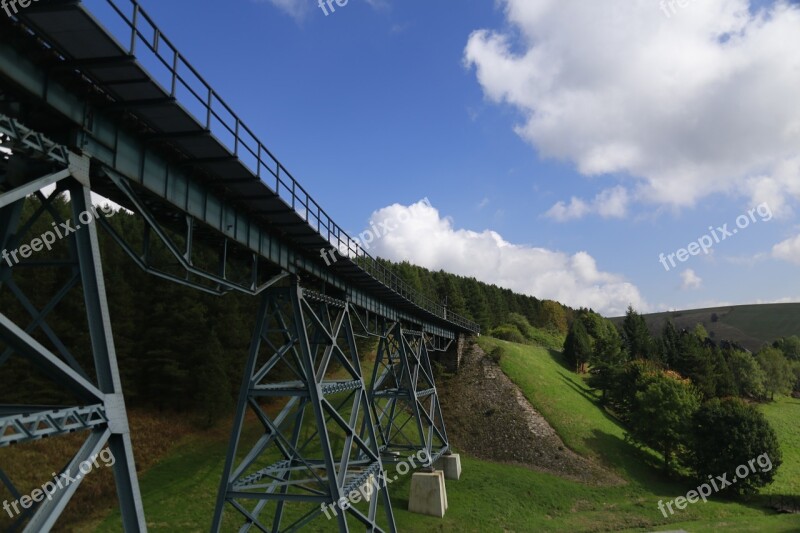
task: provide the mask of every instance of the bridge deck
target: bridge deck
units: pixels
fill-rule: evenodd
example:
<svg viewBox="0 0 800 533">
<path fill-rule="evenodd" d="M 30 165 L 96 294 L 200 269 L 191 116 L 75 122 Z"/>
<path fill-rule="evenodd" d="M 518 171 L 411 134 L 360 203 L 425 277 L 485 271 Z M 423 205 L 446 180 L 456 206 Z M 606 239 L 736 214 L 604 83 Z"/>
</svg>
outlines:
<svg viewBox="0 0 800 533">
<path fill-rule="evenodd" d="M 279 239 L 304 258 L 294 265 L 328 281 L 326 275 L 333 274 L 352 296 L 354 290 L 368 294 L 386 304 L 453 331 L 478 332 L 477 324 L 447 312 L 443 306 L 423 297 L 362 249 L 326 213 L 163 35 L 146 13 L 130 0 L 94 0 L 93 5 L 105 6 L 117 20 L 115 36 L 79 0 L 42 0 L 19 12 L 17 29 L 26 32 L 58 52 L 57 59 L 40 52 L 34 60 L 49 71 L 60 71 L 61 79 L 90 82 L 96 92 L 90 100 L 97 110 L 93 124 L 84 124 L 85 116 L 68 117 L 85 132 L 81 148 L 176 207 L 176 216 L 183 210 L 191 214 L 203 213 L 198 218 L 263 254 L 260 237 L 256 248 L 251 245 L 256 225 L 258 229 Z M 149 161 L 139 154 L 125 153 L 119 135 L 104 135 L 103 125 L 135 122 L 136 140 L 146 149 L 156 148 L 159 154 L 168 154 L 169 165 L 178 165 L 192 178 L 185 183 L 167 172 L 167 178 L 149 183 L 145 168 Z M 126 200 L 110 183 L 93 176 L 93 189 L 126 206 Z M 326 267 L 319 256 L 322 248 L 339 248 L 347 256 Z M 191 186 L 191 179 L 220 199 L 221 207 Z M 0 21 L 0 34 L 12 21 Z M 139 164 L 141 172 L 125 171 Z M 115 117 L 103 123 L 102 116 Z M 132 145 L 128 152 L 140 150 Z"/>
</svg>

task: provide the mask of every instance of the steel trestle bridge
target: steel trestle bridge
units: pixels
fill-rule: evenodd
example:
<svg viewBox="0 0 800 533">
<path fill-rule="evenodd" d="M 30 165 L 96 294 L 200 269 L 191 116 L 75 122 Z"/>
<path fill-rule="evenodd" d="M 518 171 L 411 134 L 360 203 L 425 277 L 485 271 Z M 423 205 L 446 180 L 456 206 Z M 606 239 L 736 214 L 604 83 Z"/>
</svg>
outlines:
<svg viewBox="0 0 800 533">
<path fill-rule="evenodd" d="M 209 516 L 212 530 L 295 531 L 321 518 L 323 509 L 378 477 L 387 465 L 424 450 L 432 463 L 450 451 L 431 365 L 431 352 L 453 349 L 464 336 L 479 333 L 478 326 L 415 291 L 343 231 L 169 41 L 138 3 L 132 0 L 40 0 L 8 17 L 0 13 L 0 140 L 9 153 L 0 159 L 0 250 L 19 250 L 36 222 L 65 223 L 53 200 L 68 191 L 73 221 L 91 208 L 92 191 L 127 208 L 142 222 L 142 238 L 130 243 L 102 217 L 65 237 L 65 259 L 0 264 L 0 285 L 31 318 L 17 324 L 0 308 L 0 372 L 12 357 L 24 360 L 75 400 L 68 405 L 0 405 L 0 448 L 80 432 L 86 440 L 62 471 L 69 472 L 107 446 L 115 456 L 114 475 L 124 531 L 147 531 L 109 315 L 97 226 L 141 269 L 157 277 L 221 297 L 233 291 L 260 299 L 213 518 Z M 68 293 L 80 289 L 93 368 L 81 364 L 50 324 Z M 383 486 L 369 499 L 332 517 L 340 530 L 396 531 L 388 490 Z M 79 480 L 17 516 L 10 530 L 51 531 L 81 484 Z M 38 307 L 15 279 L 15 267 L 44 273 L 57 270 L 65 283 Z M 378 339 L 378 355 L 371 377 L 363 374 L 356 341 L 359 335 Z M 21 492 L 0 463 L 0 483 L 17 499 Z M 342 258 L 328 266 L 319 255 L 322 248 L 337 248 Z M 244 425 L 249 416 L 260 429 L 256 441 L 248 440 Z"/>
</svg>

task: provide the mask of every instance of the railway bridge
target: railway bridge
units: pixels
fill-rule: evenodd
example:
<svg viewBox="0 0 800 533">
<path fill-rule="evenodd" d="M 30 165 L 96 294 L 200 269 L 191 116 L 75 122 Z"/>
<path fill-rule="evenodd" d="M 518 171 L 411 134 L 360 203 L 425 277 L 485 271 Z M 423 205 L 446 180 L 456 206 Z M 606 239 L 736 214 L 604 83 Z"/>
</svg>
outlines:
<svg viewBox="0 0 800 533">
<path fill-rule="evenodd" d="M 59 405 L 0 404 L 0 447 L 21 446 L 36 440 L 78 433 L 86 436 L 82 446 L 58 474 L 79 471 L 80 465 L 108 447 L 117 461 L 113 467 L 123 529 L 129 532 L 147 530 L 111 327 L 97 231 L 106 231 L 137 266 L 151 275 L 218 296 L 239 292 L 260 299 L 215 509 L 208 517 L 211 530 L 294 531 L 323 518 L 325 510 L 381 475 L 387 465 L 415 456 L 426 458 L 418 466 L 428 469 L 451 453 L 431 367 L 431 354 L 460 347 L 464 336 L 480 333 L 477 325 L 418 293 L 344 232 L 177 49 L 138 3 L 132 0 L 16 0 L 0 18 L 0 135 L 5 153 L 0 160 L 0 250 L 16 252 L 15 260 L 0 261 L 0 286 L 28 316 L 23 323 L 0 308 L 0 368 L 20 359 L 45 376 L 72 401 Z M 396 531 L 388 490 L 380 485 L 372 497 L 332 515 L 340 530 Z M 24 509 L 11 526 L 11 531 L 50 531 L 81 484 L 80 478 Z M 73 289 L 81 293 L 90 357 L 81 359 L 49 322 L 64 311 L 58 306 Z M 133 212 L 143 227 L 141 238 L 129 243 L 92 204 L 93 192 Z M 44 305 L 36 305 L 14 279 L 22 268 L 66 280 Z M 365 376 L 358 354 L 357 337 L 377 338 L 379 351 L 373 372 Z M 49 223 L 60 244 L 30 238 L 33 225 Z M 72 218 L 64 220 L 52 202 L 63 193 L 69 193 Z M 0 463 L 0 482 L 16 499 L 23 496 Z M 245 420 L 258 424 L 258 438 L 251 442 L 246 438 Z M 64 253 L 54 257 L 30 253 L 63 244 Z M 341 258 L 326 262 L 319 251 L 333 248 Z"/>
</svg>

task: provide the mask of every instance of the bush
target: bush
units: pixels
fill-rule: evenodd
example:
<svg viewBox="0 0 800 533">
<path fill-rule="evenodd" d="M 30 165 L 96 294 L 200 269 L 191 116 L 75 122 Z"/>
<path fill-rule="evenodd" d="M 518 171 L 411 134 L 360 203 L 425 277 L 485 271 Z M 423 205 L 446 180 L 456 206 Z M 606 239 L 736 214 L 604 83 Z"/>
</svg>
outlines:
<svg viewBox="0 0 800 533">
<path fill-rule="evenodd" d="M 518 313 L 509 313 L 505 321 L 509 325 L 516 327 L 525 337 L 529 337 L 529 333 L 532 328 L 531 324 L 526 317 Z"/>
<path fill-rule="evenodd" d="M 703 405 L 694 416 L 692 422 L 692 437 L 693 449 L 688 458 L 688 463 L 696 473 L 698 481 L 707 482 L 710 475 L 713 479 L 727 474 L 727 481 L 737 480 L 735 484 L 730 485 L 727 489 L 740 494 L 752 494 L 773 481 L 776 472 L 783 460 L 778 440 L 774 431 L 763 414 L 755 407 L 735 398 L 723 400 L 714 399 Z M 742 465 L 747 466 L 752 460 L 758 460 L 758 467 L 748 466 L 747 476 L 737 475 L 736 469 Z"/>
<path fill-rule="evenodd" d="M 561 351 L 565 341 L 565 337 L 558 333 L 547 331 L 533 327 L 531 330 L 531 335 L 529 339 L 533 344 L 549 349 L 557 351 Z"/>
<path fill-rule="evenodd" d="M 492 361 L 499 365 L 501 361 L 505 354 L 505 349 L 501 346 L 495 346 L 488 354 Z"/>
<path fill-rule="evenodd" d="M 503 325 L 495 328 L 491 331 L 490 336 L 503 340 L 520 344 L 525 344 L 526 340 L 524 337 L 516 327 L 507 325 Z"/>
</svg>

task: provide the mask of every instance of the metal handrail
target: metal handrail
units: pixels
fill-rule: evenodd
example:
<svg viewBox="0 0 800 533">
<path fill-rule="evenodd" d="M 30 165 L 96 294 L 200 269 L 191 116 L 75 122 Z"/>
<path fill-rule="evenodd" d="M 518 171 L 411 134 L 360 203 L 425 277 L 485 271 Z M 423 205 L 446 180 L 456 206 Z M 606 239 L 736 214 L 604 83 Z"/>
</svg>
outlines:
<svg viewBox="0 0 800 533">
<path fill-rule="evenodd" d="M 170 73 L 169 89 L 162 87 L 173 98 L 179 102 L 178 91 L 181 86 L 202 106 L 204 117 L 197 117 L 190 109 L 186 109 L 199 123 L 282 199 L 313 229 L 334 247 L 352 260 L 358 267 L 389 288 L 417 306 L 463 328 L 477 333 L 481 330 L 477 324 L 459 315 L 448 313 L 445 306 L 421 294 L 405 282 L 393 271 L 368 254 L 357 241 L 342 230 L 231 108 L 213 89 L 167 38 L 136 0 L 104 0 L 130 29 L 129 44 L 129 54 L 135 56 L 137 43 L 143 43 Z M 232 143 L 227 142 L 214 133 L 216 123 L 231 137 Z M 130 17 L 119 7 L 118 2 L 127 2 L 133 8 Z M 201 87 L 193 86 L 187 79 L 188 74 L 195 78 Z M 255 168 L 244 159 L 249 155 L 255 164 Z M 274 178 L 274 188 L 270 183 Z"/>
</svg>

